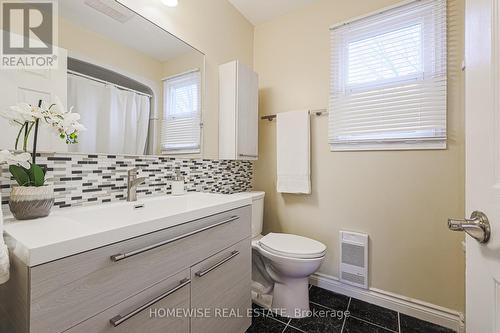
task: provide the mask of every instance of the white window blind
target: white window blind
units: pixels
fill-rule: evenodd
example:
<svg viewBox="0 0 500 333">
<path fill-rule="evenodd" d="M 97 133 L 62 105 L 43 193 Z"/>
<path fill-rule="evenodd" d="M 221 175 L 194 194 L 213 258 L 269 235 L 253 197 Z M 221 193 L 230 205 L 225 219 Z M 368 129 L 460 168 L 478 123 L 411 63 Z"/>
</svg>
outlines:
<svg viewBox="0 0 500 333">
<path fill-rule="evenodd" d="M 427 148 L 441 149 L 446 147 L 447 72 L 446 61 L 446 0 L 423 0 L 410 3 L 335 27 L 331 28 L 331 72 L 329 128 L 329 141 L 332 150 L 420 149 Z"/>
<path fill-rule="evenodd" d="M 199 71 L 194 71 L 164 80 L 164 111 L 161 138 L 162 151 L 166 153 L 199 153 L 201 148 L 200 146 L 201 138 L 201 122 L 200 79 L 201 76 Z"/>
</svg>

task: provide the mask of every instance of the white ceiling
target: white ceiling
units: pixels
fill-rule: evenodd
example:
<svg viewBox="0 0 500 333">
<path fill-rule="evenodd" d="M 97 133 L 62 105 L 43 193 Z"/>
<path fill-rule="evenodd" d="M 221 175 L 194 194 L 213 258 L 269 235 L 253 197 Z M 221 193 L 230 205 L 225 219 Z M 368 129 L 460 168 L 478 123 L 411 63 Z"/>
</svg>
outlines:
<svg viewBox="0 0 500 333">
<path fill-rule="evenodd" d="M 274 18 L 285 14 L 296 9 L 314 2 L 315 0 L 227 0 L 236 8 L 254 25 L 258 25 Z"/>
</svg>

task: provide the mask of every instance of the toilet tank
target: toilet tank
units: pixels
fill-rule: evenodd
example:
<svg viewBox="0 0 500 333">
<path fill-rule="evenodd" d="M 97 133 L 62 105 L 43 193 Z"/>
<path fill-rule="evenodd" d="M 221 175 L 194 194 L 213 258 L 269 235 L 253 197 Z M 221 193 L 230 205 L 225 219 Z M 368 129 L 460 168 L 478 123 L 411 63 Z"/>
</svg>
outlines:
<svg viewBox="0 0 500 333">
<path fill-rule="evenodd" d="M 234 194 L 235 195 L 249 197 L 252 199 L 252 238 L 254 238 L 262 233 L 263 224 L 263 220 L 264 202 L 265 192 L 257 191 L 252 192 L 245 192 Z"/>
<path fill-rule="evenodd" d="M 263 222 L 264 202 L 265 192 L 251 192 L 252 200 L 252 238 L 259 236 L 262 232 L 263 226 Z"/>
</svg>

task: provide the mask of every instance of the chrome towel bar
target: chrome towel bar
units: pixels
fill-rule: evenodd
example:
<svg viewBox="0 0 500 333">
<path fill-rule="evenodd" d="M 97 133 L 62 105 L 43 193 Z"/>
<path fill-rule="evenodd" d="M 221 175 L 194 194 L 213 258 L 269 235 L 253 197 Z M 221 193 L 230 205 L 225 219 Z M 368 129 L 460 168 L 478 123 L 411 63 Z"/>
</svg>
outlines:
<svg viewBox="0 0 500 333">
<path fill-rule="evenodd" d="M 320 116 L 328 114 L 328 109 L 315 109 L 313 110 L 309 110 L 309 114 L 312 115 Z M 261 120 L 265 120 L 272 121 L 278 116 L 275 114 L 271 115 L 269 115 L 261 116 Z"/>
</svg>

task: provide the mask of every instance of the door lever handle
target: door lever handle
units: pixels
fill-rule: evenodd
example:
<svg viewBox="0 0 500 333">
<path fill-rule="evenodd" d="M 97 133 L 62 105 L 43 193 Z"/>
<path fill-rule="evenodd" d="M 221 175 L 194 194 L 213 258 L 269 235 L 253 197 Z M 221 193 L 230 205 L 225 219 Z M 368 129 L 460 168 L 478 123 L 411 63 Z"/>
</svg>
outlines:
<svg viewBox="0 0 500 333">
<path fill-rule="evenodd" d="M 453 231 L 465 231 L 469 235 L 480 243 L 484 244 L 488 242 L 490 238 L 491 234 L 491 229 L 489 221 L 486 215 L 479 211 L 474 211 L 471 215 L 470 219 L 454 219 L 452 218 L 448 219 L 448 228 Z"/>
</svg>

